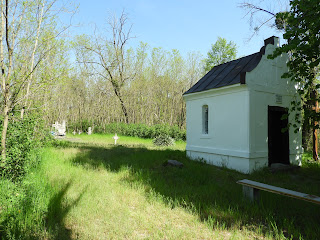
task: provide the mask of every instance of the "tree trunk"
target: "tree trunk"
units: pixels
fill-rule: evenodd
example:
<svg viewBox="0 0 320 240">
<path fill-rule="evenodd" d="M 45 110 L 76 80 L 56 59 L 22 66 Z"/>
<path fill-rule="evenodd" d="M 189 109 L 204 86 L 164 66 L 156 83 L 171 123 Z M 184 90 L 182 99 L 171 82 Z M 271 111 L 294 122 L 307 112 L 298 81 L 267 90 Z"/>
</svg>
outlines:
<svg viewBox="0 0 320 240">
<path fill-rule="evenodd" d="M 8 104 L 6 104 L 3 111 L 3 117 L 4 115 L 3 124 L 1 142 L 1 156 L 3 161 L 6 161 L 6 141 L 7 133 L 9 118 L 9 109 Z"/>
<path fill-rule="evenodd" d="M 313 125 L 313 158 L 316 162 L 317 161 L 319 160 L 318 151 L 318 134 L 317 127 L 318 123 L 315 119 Z M 315 112 L 318 113 L 318 107 L 317 92 L 315 91 L 313 91 L 313 95 L 314 107 L 313 107 Z"/>
<path fill-rule="evenodd" d="M 123 114 L 124 114 L 126 124 L 127 123 L 129 123 L 128 115 L 127 110 L 123 101 L 122 98 L 119 97 L 119 99 L 120 101 Z"/>
<path fill-rule="evenodd" d="M 318 153 L 318 142 L 317 144 L 318 140 L 317 133 L 318 132 L 316 128 L 314 126 L 313 129 L 313 158 L 316 162 L 317 161 L 319 160 Z M 315 125 L 317 124 L 315 121 Z"/>
<path fill-rule="evenodd" d="M 124 115 L 125 119 L 125 122 L 128 124 L 129 123 L 128 114 L 126 107 L 123 100 L 122 101 L 122 97 L 120 93 L 117 89 L 118 88 L 114 87 L 114 91 L 120 102 L 122 111 Z"/>
<path fill-rule="evenodd" d="M 41 8 L 41 12 L 39 18 L 37 29 L 36 37 L 34 46 L 31 57 L 30 68 L 30 73 L 29 80 L 28 80 L 26 92 L 24 105 L 21 111 L 20 115 L 21 119 L 23 119 L 25 110 L 26 109 L 29 98 L 30 92 L 30 87 L 33 76 L 34 61 L 35 55 L 37 49 L 39 37 L 41 25 L 43 19 L 44 7 L 44 3 L 43 1 Z"/>
</svg>

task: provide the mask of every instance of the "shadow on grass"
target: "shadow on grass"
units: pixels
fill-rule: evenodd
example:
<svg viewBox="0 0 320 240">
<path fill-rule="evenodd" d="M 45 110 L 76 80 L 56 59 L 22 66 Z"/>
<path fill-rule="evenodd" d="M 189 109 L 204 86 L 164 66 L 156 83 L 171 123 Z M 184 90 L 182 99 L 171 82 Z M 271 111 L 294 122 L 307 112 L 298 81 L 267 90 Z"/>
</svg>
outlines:
<svg viewBox="0 0 320 240">
<path fill-rule="evenodd" d="M 83 166 L 87 168 L 93 168 L 103 167 L 110 171 L 117 172 L 129 169 L 130 174 L 126 174 L 122 181 L 132 187 L 143 186 L 147 197 L 160 199 L 172 208 L 180 206 L 190 210 L 197 214 L 201 220 L 207 222 L 212 228 L 235 229 L 260 229 L 261 233 L 278 238 L 294 237 L 293 239 L 301 237 L 308 239 L 317 239 L 320 234 L 319 206 L 293 199 L 269 193 L 261 192 L 261 200 L 259 204 L 251 204 L 243 200 L 241 186 L 237 185 L 236 181 L 245 178 L 260 181 L 274 185 L 312 194 L 319 195 L 320 191 L 318 183 L 306 178 L 303 173 L 282 173 L 272 174 L 266 170 L 254 173 L 250 176 L 226 169 L 216 167 L 199 162 L 189 160 L 185 155 L 184 151 L 166 149 L 148 149 L 143 146 L 130 146 L 122 145 L 105 147 L 83 144 L 72 144 L 82 150 L 73 160 L 73 164 Z M 184 168 L 166 167 L 162 164 L 169 159 L 178 160 L 184 164 Z M 320 168 L 313 170 L 313 174 L 320 176 Z"/>
<path fill-rule="evenodd" d="M 51 198 L 48 206 L 47 225 L 50 235 L 52 235 L 53 239 L 61 240 L 65 240 L 72 239 L 72 233 L 71 229 L 67 228 L 65 225 L 64 221 L 65 217 L 68 213 L 72 207 L 76 206 L 81 199 L 83 195 L 86 191 L 86 189 L 73 201 L 71 203 L 67 204 L 64 202 L 64 198 L 68 190 L 72 184 L 72 182 L 68 182 L 62 189 Z"/>
</svg>

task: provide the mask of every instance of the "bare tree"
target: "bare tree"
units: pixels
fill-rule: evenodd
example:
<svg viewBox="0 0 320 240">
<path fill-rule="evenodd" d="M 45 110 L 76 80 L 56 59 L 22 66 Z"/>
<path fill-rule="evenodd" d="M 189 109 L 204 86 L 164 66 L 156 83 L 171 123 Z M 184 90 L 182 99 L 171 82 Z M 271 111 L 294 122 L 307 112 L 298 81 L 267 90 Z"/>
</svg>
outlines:
<svg viewBox="0 0 320 240">
<path fill-rule="evenodd" d="M 128 16 L 123 12 L 118 19 L 115 15 L 109 20 L 108 24 L 111 31 L 112 37 L 108 38 L 104 36 L 99 36 L 95 35 L 95 43 L 91 43 L 87 40 L 78 41 L 78 62 L 85 64 L 90 64 L 95 65 L 95 72 L 105 80 L 111 83 L 114 92 L 120 103 L 123 115 L 127 124 L 129 120 L 127 107 L 124 101 L 122 88 L 124 87 L 126 83 L 134 78 L 136 72 L 132 72 L 132 66 L 128 63 L 132 63 L 130 54 L 128 54 L 127 47 L 128 41 L 132 38 L 131 33 L 131 25 L 127 29 L 128 21 Z M 90 61 L 84 53 L 85 51 L 89 52 L 93 57 Z"/>
<path fill-rule="evenodd" d="M 245 1 L 239 4 L 239 7 L 245 9 L 245 17 L 249 17 L 249 24 L 253 31 L 252 35 L 250 36 L 248 40 L 251 40 L 254 36 L 258 34 L 260 30 L 264 27 L 276 29 L 274 30 L 278 31 L 282 31 L 278 22 L 281 19 L 277 19 L 277 13 L 281 12 L 288 11 L 289 7 L 289 0 L 280 0 L 266 1 L 262 0 L 257 3 L 252 1 Z"/>
</svg>

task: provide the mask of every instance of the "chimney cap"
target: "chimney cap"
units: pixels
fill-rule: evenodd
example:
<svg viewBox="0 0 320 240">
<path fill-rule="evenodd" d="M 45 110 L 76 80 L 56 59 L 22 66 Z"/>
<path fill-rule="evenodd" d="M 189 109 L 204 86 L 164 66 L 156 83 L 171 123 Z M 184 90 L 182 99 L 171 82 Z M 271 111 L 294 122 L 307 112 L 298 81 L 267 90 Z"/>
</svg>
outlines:
<svg viewBox="0 0 320 240">
<path fill-rule="evenodd" d="M 279 38 L 275 36 L 272 36 L 264 40 L 264 44 L 265 46 L 269 44 L 275 45 L 276 39 L 278 40 Z"/>
</svg>

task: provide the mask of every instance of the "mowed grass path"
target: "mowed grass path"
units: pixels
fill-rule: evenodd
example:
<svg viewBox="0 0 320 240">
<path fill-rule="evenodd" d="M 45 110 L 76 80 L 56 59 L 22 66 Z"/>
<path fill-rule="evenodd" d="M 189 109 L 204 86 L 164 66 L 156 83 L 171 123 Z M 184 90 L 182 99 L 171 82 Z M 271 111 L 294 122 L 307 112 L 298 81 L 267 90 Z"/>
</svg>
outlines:
<svg viewBox="0 0 320 240">
<path fill-rule="evenodd" d="M 266 171 L 260 172 L 250 176 L 187 159 L 185 155 L 185 143 L 179 141 L 173 148 L 153 148 L 151 140 L 120 136 L 119 145 L 115 146 L 111 135 L 82 135 L 80 136 L 69 136 L 71 143 L 61 142 L 59 147 L 47 149 L 44 155 L 44 165 L 47 176 L 56 193 L 50 203 L 48 221 L 49 229 L 55 229 L 56 239 L 276 239 L 284 239 L 288 237 L 311 239 L 319 236 L 319 206 L 268 193 L 261 193 L 262 200 L 260 204 L 251 205 L 243 200 L 241 187 L 236 184 L 237 179 L 248 178 L 297 190 L 320 195 L 319 185 L 320 176 L 312 179 L 306 178 L 306 174 L 310 175 L 310 170 L 302 171 L 296 174 L 272 174 Z M 175 159 L 185 164 L 183 168 L 166 167 L 162 164 L 169 159 Z M 320 174 L 316 167 L 314 174 Z"/>
</svg>

